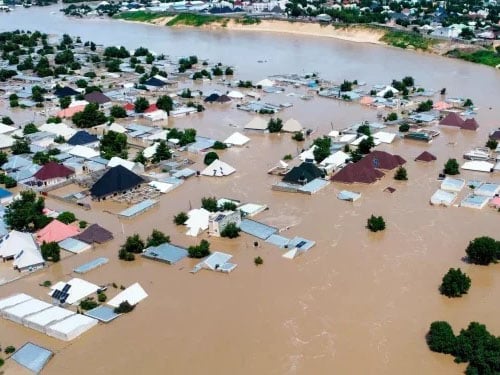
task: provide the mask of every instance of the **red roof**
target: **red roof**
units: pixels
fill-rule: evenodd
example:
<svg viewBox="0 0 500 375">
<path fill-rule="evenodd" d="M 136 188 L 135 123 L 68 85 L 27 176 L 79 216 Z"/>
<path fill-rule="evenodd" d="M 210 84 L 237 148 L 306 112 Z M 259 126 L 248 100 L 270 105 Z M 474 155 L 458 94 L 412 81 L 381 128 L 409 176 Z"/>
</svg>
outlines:
<svg viewBox="0 0 500 375">
<path fill-rule="evenodd" d="M 35 178 L 42 181 L 51 179 L 55 178 L 68 177 L 74 173 L 74 171 L 67 167 L 61 164 L 52 161 L 46 164 L 36 173 L 34 175 Z"/>
<path fill-rule="evenodd" d="M 433 161 L 437 159 L 434 155 L 426 151 L 425 151 L 415 158 L 415 161 L 419 161 L 428 162 Z"/>
<path fill-rule="evenodd" d="M 37 233 L 37 242 L 41 244 L 44 242 L 59 242 L 67 238 L 72 237 L 80 233 L 78 229 L 74 226 L 65 224 L 57 220 L 53 220 L 46 226 Z"/>
<path fill-rule="evenodd" d="M 144 112 L 144 113 L 148 113 L 153 112 L 158 110 L 157 106 L 155 105 L 157 104 L 151 104 Z"/>
<path fill-rule="evenodd" d="M 362 160 L 358 162 L 368 167 L 375 168 L 375 169 L 392 170 L 406 163 L 405 159 L 398 155 L 393 155 L 387 152 L 383 151 L 374 151 L 369 154 L 365 156 Z"/>
<path fill-rule="evenodd" d="M 134 104 L 130 103 L 126 103 L 123 107 L 126 111 L 133 111 L 135 108 Z"/>
<path fill-rule="evenodd" d="M 472 130 L 474 131 L 478 129 L 479 128 L 479 124 L 477 122 L 474 118 L 470 118 L 465 120 L 461 128 L 467 130 Z"/>
<path fill-rule="evenodd" d="M 351 183 L 373 183 L 375 182 L 384 176 L 384 173 L 369 166 L 359 163 L 348 164 L 341 170 L 332 177 L 331 180 L 337 182 L 350 184 Z"/>
<path fill-rule="evenodd" d="M 464 121 L 458 114 L 454 112 L 450 112 L 446 117 L 441 120 L 439 124 L 442 125 L 449 126 L 458 127 L 462 128 Z"/>
</svg>

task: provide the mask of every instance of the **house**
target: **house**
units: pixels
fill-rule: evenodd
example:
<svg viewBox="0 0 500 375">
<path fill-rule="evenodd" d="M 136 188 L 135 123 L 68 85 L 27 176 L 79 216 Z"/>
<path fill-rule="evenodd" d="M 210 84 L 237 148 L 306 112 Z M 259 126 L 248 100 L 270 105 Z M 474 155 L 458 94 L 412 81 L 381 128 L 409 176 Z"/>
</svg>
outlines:
<svg viewBox="0 0 500 375">
<path fill-rule="evenodd" d="M 366 166 L 370 166 L 376 169 L 388 170 L 392 170 L 396 168 L 405 164 L 407 161 L 398 155 L 393 155 L 384 151 L 373 151 L 358 162 Z"/>
<path fill-rule="evenodd" d="M 92 224 L 81 233 L 74 237 L 76 239 L 83 242 L 90 244 L 97 243 L 101 244 L 113 239 L 113 234 L 109 231 L 97 224 Z"/>
<path fill-rule="evenodd" d="M 158 246 L 146 248 L 143 253 L 142 256 L 149 259 L 161 261 L 171 265 L 174 264 L 188 256 L 188 252 L 186 249 L 173 245 L 169 243 L 165 243 Z"/>
<path fill-rule="evenodd" d="M 228 273 L 235 269 L 237 265 L 228 262 L 232 257 L 232 255 L 220 252 L 214 252 L 209 256 L 195 266 L 191 272 L 193 273 L 197 272 L 202 269 L 205 269 L 227 273 Z"/>
<path fill-rule="evenodd" d="M 243 146 L 243 145 L 247 144 L 250 140 L 251 139 L 242 134 L 238 132 L 237 131 L 223 141 L 227 145 Z"/>
<path fill-rule="evenodd" d="M 429 162 L 437 160 L 436 156 L 435 156 L 427 151 L 425 151 L 415 158 L 415 161 Z"/>
<path fill-rule="evenodd" d="M 90 190 L 92 197 L 99 199 L 104 199 L 108 196 L 126 192 L 127 191 L 135 188 L 145 181 L 144 179 L 121 165 L 118 165 L 108 170 L 99 180 L 97 180 Z"/>
<path fill-rule="evenodd" d="M 302 126 L 297 120 L 293 119 L 288 119 L 284 124 L 281 130 L 284 132 L 292 132 L 292 133 L 304 131 Z"/>
<path fill-rule="evenodd" d="M 220 237 L 222 233 L 229 223 L 233 223 L 239 227 L 241 223 L 241 212 L 238 210 L 234 211 L 217 212 L 210 215 L 208 225 L 209 235 Z"/>
<path fill-rule="evenodd" d="M 89 93 L 84 96 L 84 99 L 90 103 L 96 103 L 94 104 L 104 105 L 111 102 L 111 99 L 101 92 L 97 91 L 92 91 L 94 92 Z"/>
<path fill-rule="evenodd" d="M 244 128 L 246 129 L 253 130 L 265 130 L 268 128 L 268 124 L 267 121 L 260 117 L 254 117 L 250 122 L 246 124 Z"/>
<path fill-rule="evenodd" d="M 53 242 L 59 242 L 71 237 L 78 235 L 80 232 L 75 226 L 63 223 L 57 219 L 52 221 L 42 229 L 38 231 L 36 236 L 36 240 L 39 244 Z"/>
<path fill-rule="evenodd" d="M 108 168 L 112 168 L 117 166 L 121 166 L 133 172 L 138 173 L 143 173 L 144 171 L 144 166 L 142 163 L 126 160 L 116 156 L 113 156 L 109 161 L 107 165 Z"/>
<path fill-rule="evenodd" d="M 54 92 L 55 95 L 59 98 L 78 95 L 81 93 L 67 86 L 64 87 L 58 87 Z"/>
<path fill-rule="evenodd" d="M 122 302 L 127 301 L 131 305 L 135 305 L 143 300 L 148 297 L 148 295 L 139 283 L 135 283 L 124 290 L 106 303 L 113 307 L 118 307 Z"/>
<path fill-rule="evenodd" d="M 51 291 L 48 293 L 56 304 L 69 304 L 71 305 L 76 304 L 88 296 L 95 293 L 99 290 L 99 286 L 82 279 L 78 278 L 74 278 L 65 283 L 61 281 L 55 284 L 50 287 Z"/>
<path fill-rule="evenodd" d="M 200 173 L 205 176 L 216 177 L 220 177 L 227 176 L 235 172 L 236 171 L 233 167 L 226 163 L 218 159 L 216 159 L 207 167 Z"/>
<path fill-rule="evenodd" d="M 13 267 L 21 272 L 26 271 L 33 271 L 44 267 L 45 262 L 31 234 L 13 230 L 0 241 L 0 256 L 4 262 L 13 259 Z"/>
<path fill-rule="evenodd" d="M 77 145 L 86 146 L 91 148 L 96 147 L 99 141 L 97 137 L 97 136 L 89 134 L 88 132 L 82 130 L 77 132 L 67 140 L 68 145 L 77 146 Z"/>
<path fill-rule="evenodd" d="M 53 161 L 51 161 L 40 168 L 33 176 L 35 182 L 38 187 L 52 186 L 60 184 L 68 180 L 72 176 L 74 175 L 74 171 L 71 169 L 63 165 Z"/>
<path fill-rule="evenodd" d="M 439 122 L 439 125 L 455 127 L 466 130 L 471 130 L 475 131 L 480 127 L 476 120 L 471 118 L 464 120 L 455 112 L 451 112 Z"/>
<path fill-rule="evenodd" d="M 346 163 L 351 157 L 350 155 L 342 151 L 337 151 L 323 160 L 320 164 L 320 165 L 324 167 L 328 170 L 336 170 L 341 167 L 345 165 Z"/>
<path fill-rule="evenodd" d="M 307 162 L 303 162 L 298 166 L 292 168 L 284 177 L 282 181 L 284 182 L 301 185 L 304 185 L 318 178 L 325 178 L 325 172 L 312 163 Z"/>
<path fill-rule="evenodd" d="M 348 164 L 337 173 L 331 178 L 332 181 L 347 184 L 358 183 L 362 183 L 369 184 L 374 183 L 383 177 L 384 173 L 372 167 L 363 164 L 357 163 Z"/>
</svg>

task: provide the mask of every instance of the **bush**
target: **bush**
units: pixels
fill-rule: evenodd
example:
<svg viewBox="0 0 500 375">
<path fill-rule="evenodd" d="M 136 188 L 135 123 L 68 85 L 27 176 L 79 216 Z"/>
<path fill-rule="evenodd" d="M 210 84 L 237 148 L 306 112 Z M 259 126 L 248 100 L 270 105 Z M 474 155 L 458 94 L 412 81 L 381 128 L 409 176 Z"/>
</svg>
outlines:
<svg viewBox="0 0 500 375">
<path fill-rule="evenodd" d="M 399 126 L 399 131 L 402 132 L 408 132 L 410 128 L 410 125 L 408 123 L 404 123 Z"/>
<path fill-rule="evenodd" d="M 293 134 L 292 139 L 298 142 L 301 142 L 305 140 L 304 135 L 302 132 L 297 132 Z"/>
<path fill-rule="evenodd" d="M 8 346 L 4 349 L 4 353 L 8 355 L 9 354 L 14 353 L 16 350 L 17 349 L 13 346 L 10 345 Z"/>
<path fill-rule="evenodd" d="M 237 224 L 232 222 L 228 224 L 227 224 L 225 228 L 220 232 L 221 237 L 226 237 L 231 239 L 239 237 L 239 232 L 242 230 L 236 225 Z"/>
<path fill-rule="evenodd" d="M 66 224 L 68 224 L 73 223 L 76 219 L 75 215 L 71 212 L 67 211 L 64 211 L 58 215 L 57 220 L 58 220 Z"/>
<path fill-rule="evenodd" d="M 174 220 L 173 220 L 176 225 L 183 225 L 187 221 L 189 217 L 188 217 L 187 213 L 183 212 L 181 212 L 174 216 Z"/>
<path fill-rule="evenodd" d="M 102 293 L 98 293 L 97 296 L 98 298 L 98 302 L 103 303 L 107 300 L 107 298 L 106 294 Z"/>
<path fill-rule="evenodd" d="M 127 237 L 126 241 L 121 247 L 121 249 L 125 250 L 126 252 L 139 254 L 142 253 L 145 247 L 144 241 L 142 240 L 138 234 L 134 234 L 134 235 Z"/>
<path fill-rule="evenodd" d="M 115 105 L 111 107 L 110 111 L 110 115 L 115 118 L 126 118 L 127 116 L 126 110 L 122 107 L 117 105 Z"/>
<path fill-rule="evenodd" d="M 210 212 L 216 212 L 218 211 L 218 207 L 217 198 L 215 197 L 203 197 L 201 200 L 202 208 Z"/>
<path fill-rule="evenodd" d="M 95 308 L 100 305 L 92 298 L 87 298 L 83 300 L 82 300 L 79 305 L 81 309 L 86 310 L 91 310 Z"/>
<path fill-rule="evenodd" d="M 256 266 L 257 265 L 258 266 L 263 264 L 264 263 L 263 259 L 259 256 L 258 256 L 254 258 L 254 262 Z"/>
<path fill-rule="evenodd" d="M 448 175 L 455 175 L 460 174 L 459 167 L 459 165 L 456 159 L 449 158 L 444 167 L 444 173 Z"/>
<path fill-rule="evenodd" d="M 79 228 L 82 229 L 86 228 L 88 224 L 86 221 L 82 220 L 80 220 L 79 223 Z"/>
<path fill-rule="evenodd" d="M 204 240 L 201 240 L 200 244 L 195 246 L 189 246 L 188 249 L 188 256 L 192 258 L 202 258 L 206 256 L 210 255 L 210 250 L 209 252 L 210 244 L 208 241 L 203 239 Z"/>
<path fill-rule="evenodd" d="M 398 115 L 395 113 L 394 112 L 390 113 L 387 117 L 387 121 L 396 121 L 398 119 Z"/>
<path fill-rule="evenodd" d="M 293 156 L 290 154 L 286 154 L 285 156 L 284 154 L 283 160 L 288 161 L 293 159 Z"/>
<path fill-rule="evenodd" d="M 5 359 L 0 358 L 0 367 L 2 367 L 3 366 L 5 361 L 3 360 Z"/>
<path fill-rule="evenodd" d="M 442 283 L 439 289 L 442 294 L 448 297 L 461 297 L 462 295 L 467 293 L 471 285 L 471 279 L 464 273 L 458 268 L 456 269 L 450 268 L 443 278 Z"/>
<path fill-rule="evenodd" d="M 474 264 L 483 265 L 488 265 L 493 262 L 496 262 L 500 255 L 500 242 L 495 240 L 490 237 L 484 236 L 476 238 L 472 241 L 471 241 L 466 249 L 466 253 L 470 262 Z"/>
<path fill-rule="evenodd" d="M 216 141 L 212 147 L 213 149 L 218 150 L 222 150 L 227 148 L 227 145 L 225 143 L 218 141 Z"/>
<path fill-rule="evenodd" d="M 45 280 L 47 281 L 44 281 L 41 285 L 45 287 L 50 287 L 52 284 L 53 283 L 49 280 Z"/>
<path fill-rule="evenodd" d="M 283 123 L 281 119 L 279 118 L 277 118 L 277 119 L 271 118 L 268 123 L 268 127 L 267 128 L 270 133 L 275 133 L 280 132 L 283 126 Z"/>
<path fill-rule="evenodd" d="M 495 150 L 498 146 L 498 141 L 497 141 L 493 139 L 489 139 L 486 143 L 486 145 L 485 146 L 492 150 Z"/>
<path fill-rule="evenodd" d="M 44 260 L 49 260 L 55 263 L 59 261 L 60 259 L 60 247 L 58 243 L 56 242 L 48 242 L 50 243 L 43 242 L 43 243 L 40 248 L 41 250 L 41 254 Z"/>
<path fill-rule="evenodd" d="M 400 166 L 397 170 L 394 176 L 394 179 L 400 181 L 404 181 L 408 180 L 407 174 L 407 170 L 404 167 Z"/>
<path fill-rule="evenodd" d="M 170 241 L 170 237 L 166 235 L 162 232 L 154 228 L 151 234 L 147 239 L 146 247 L 153 247 L 158 246 L 165 243 L 169 243 Z"/>
<path fill-rule="evenodd" d="M 13 178 L 9 176 L 5 176 L 4 179 L 4 183 L 6 188 L 13 188 L 17 186 L 17 181 Z"/>
<path fill-rule="evenodd" d="M 235 211 L 237 208 L 237 204 L 231 201 L 225 201 L 220 208 L 223 211 Z"/>
<path fill-rule="evenodd" d="M 3 116 L 1 120 L 2 124 L 8 125 L 12 125 L 14 124 L 13 120 L 9 117 L 7 116 Z"/>
<path fill-rule="evenodd" d="M 429 332 L 426 337 L 427 343 L 430 350 L 436 352 L 441 353 L 450 354 L 454 353 L 456 345 L 456 338 L 454 334 L 451 326 L 447 322 L 443 321 L 434 321 L 430 326 Z"/>
<path fill-rule="evenodd" d="M 373 215 L 371 215 L 371 216 L 367 221 L 367 227 L 370 231 L 375 232 L 385 230 L 386 226 L 385 222 L 382 216 L 377 217 Z"/>
<path fill-rule="evenodd" d="M 122 301 L 119 306 L 114 309 L 115 314 L 119 314 L 128 313 L 134 310 L 135 306 L 136 305 L 132 305 L 127 301 Z"/>
<path fill-rule="evenodd" d="M 218 155 L 216 152 L 212 151 L 206 154 L 204 158 L 204 163 L 205 165 L 209 165 L 214 161 L 218 159 L 219 159 Z"/>
</svg>

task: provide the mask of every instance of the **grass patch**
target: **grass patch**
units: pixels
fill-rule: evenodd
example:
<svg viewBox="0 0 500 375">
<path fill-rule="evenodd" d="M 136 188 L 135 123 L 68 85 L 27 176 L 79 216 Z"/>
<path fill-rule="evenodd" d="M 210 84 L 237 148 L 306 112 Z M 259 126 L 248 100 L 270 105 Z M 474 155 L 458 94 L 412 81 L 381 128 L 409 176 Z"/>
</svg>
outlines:
<svg viewBox="0 0 500 375">
<path fill-rule="evenodd" d="M 226 18 L 210 15 L 202 15 L 190 13 L 181 13 L 174 18 L 167 22 L 166 26 L 174 26 L 179 25 L 200 27 L 201 26 L 210 24 L 215 23 L 221 23 L 224 27 L 228 21 Z"/>
<path fill-rule="evenodd" d="M 426 50 L 437 42 L 433 39 L 425 38 L 421 35 L 416 33 L 409 33 L 398 31 L 388 31 L 380 40 L 392 46 L 405 49 L 411 46 L 417 49 Z"/>
<path fill-rule="evenodd" d="M 116 15 L 112 18 L 126 20 L 130 21 L 147 22 L 163 17 L 170 16 L 173 14 L 166 12 L 159 12 L 139 11 L 134 12 L 124 12 Z"/>
<path fill-rule="evenodd" d="M 456 49 L 450 51 L 446 54 L 447 56 L 462 59 L 467 61 L 476 63 L 490 66 L 495 67 L 500 64 L 500 53 L 495 51 L 491 49 L 485 49 L 472 52 L 461 51 Z"/>
<path fill-rule="evenodd" d="M 245 16 L 243 17 L 234 19 L 235 23 L 245 25 L 249 25 L 260 24 L 261 22 L 262 21 L 258 18 Z"/>
</svg>

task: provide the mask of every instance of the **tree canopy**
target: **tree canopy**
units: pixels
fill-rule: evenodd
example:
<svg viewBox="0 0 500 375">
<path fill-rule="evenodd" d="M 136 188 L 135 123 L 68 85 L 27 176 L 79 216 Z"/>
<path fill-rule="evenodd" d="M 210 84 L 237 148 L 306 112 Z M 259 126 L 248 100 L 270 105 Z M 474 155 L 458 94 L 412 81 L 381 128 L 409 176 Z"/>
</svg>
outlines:
<svg viewBox="0 0 500 375">
<path fill-rule="evenodd" d="M 188 256 L 192 258 L 202 258 L 206 256 L 210 255 L 210 244 L 207 240 L 203 239 L 200 243 L 199 245 L 191 246 L 189 246 L 188 251 Z"/>
<path fill-rule="evenodd" d="M 21 198 L 15 200 L 7 207 L 4 218 L 6 223 L 11 229 L 21 231 L 27 231 L 32 232 L 42 228 L 48 224 L 52 219 L 43 214 L 44 206 L 44 199 L 41 197 L 37 197 L 35 192 L 27 190 L 20 192 Z"/>
<path fill-rule="evenodd" d="M 124 159 L 127 159 L 127 135 L 123 134 L 112 131 L 109 131 L 105 134 L 104 134 L 100 142 L 100 148 L 101 156 L 106 159 L 110 159 L 114 156 L 118 156 Z"/>
<path fill-rule="evenodd" d="M 210 212 L 216 212 L 218 211 L 218 207 L 217 198 L 215 197 L 203 197 L 201 200 L 201 204 L 204 209 Z"/>
<path fill-rule="evenodd" d="M 493 238 L 487 236 L 484 236 L 473 239 L 466 248 L 466 252 L 469 262 L 480 265 L 488 265 L 493 262 L 496 262 L 500 257 L 500 242 L 493 239 Z"/>
<path fill-rule="evenodd" d="M 267 128 L 270 133 L 275 133 L 280 132 L 283 126 L 283 123 L 281 119 L 279 118 L 273 119 L 275 118 L 271 118 L 268 123 L 268 127 Z"/>
<path fill-rule="evenodd" d="M 454 269 L 450 268 L 448 272 L 444 275 L 440 289 L 441 294 L 451 298 L 452 297 L 461 297 L 462 295 L 467 293 L 471 285 L 471 280 L 466 274 L 462 272 L 460 268 Z"/>
<path fill-rule="evenodd" d="M 56 242 L 48 242 L 50 243 L 43 242 L 43 243 L 40 247 L 41 253 L 44 260 L 49 260 L 53 262 L 58 262 L 60 259 L 60 247 L 58 243 Z"/>
<path fill-rule="evenodd" d="M 164 243 L 169 243 L 170 241 L 170 237 L 162 232 L 154 228 L 151 234 L 147 239 L 146 247 L 151 247 L 158 246 Z"/>
<path fill-rule="evenodd" d="M 72 116 L 72 120 L 74 124 L 78 127 L 83 128 L 89 128 L 95 126 L 100 125 L 106 122 L 107 118 L 103 112 L 99 111 L 99 106 L 95 103 L 90 103 L 85 106 L 83 111 L 76 113 Z"/>
<path fill-rule="evenodd" d="M 450 158 L 446 163 L 444 169 L 444 173 L 448 175 L 456 175 L 460 173 L 459 169 L 459 165 L 456 159 L 452 158 Z"/>
<path fill-rule="evenodd" d="M 371 231 L 373 232 L 382 231 L 386 228 L 386 225 L 384 220 L 382 216 L 378 216 L 371 215 L 371 216 L 367 221 L 367 228 Z"/>
<path fill-rule="evenodd" d="M 213 151 L 211 151 L 207 153 L 204 158 L 204 163 L 205 165 L 209 165 L 214 161 L 218 159 L 219 159 L 219 157 L 217 153 Z"/>
</svg>

